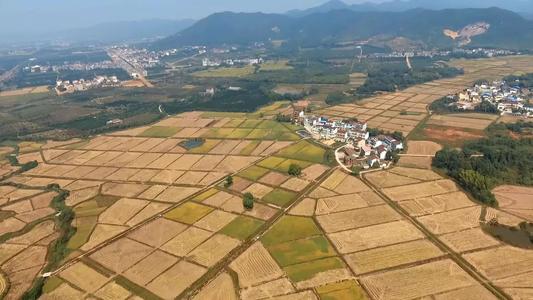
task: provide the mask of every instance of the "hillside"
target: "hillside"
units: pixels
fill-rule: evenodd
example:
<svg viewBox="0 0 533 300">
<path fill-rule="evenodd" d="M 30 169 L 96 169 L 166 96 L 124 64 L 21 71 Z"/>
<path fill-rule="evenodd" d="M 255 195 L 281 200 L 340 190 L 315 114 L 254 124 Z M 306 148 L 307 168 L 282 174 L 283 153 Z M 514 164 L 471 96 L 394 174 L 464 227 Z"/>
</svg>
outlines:
<svg viewBox="0 0 533 300">
<path fill-rule="evenodd" d="M 468 46 L 476 46 L 510 48 L 531 48 L 533 44 L 533 23 L 512 12 L 496 8 L 486 9 L 451 9 L 435 11 L 431 10 L 417 9 L 401 12 L 357 12 L 349 10 L 335 10 L 323 13 L 316 13 L 301 17 L 291 17 L 286 15 L 255 13 L 235 13 L 227 12 L 211 15 L 177 34 L 153 44 L 157 48 L 166 48 L 184 45 L 250 44 L 254 42 L 274 40 L 290 40 L 305 46 L 313 46 L 325 43 L 353 41 L 364 41 L 378 37 L 395 38 L 399 37 L 418 42 L 428 47 L 451 47 L 459 44 L 444 34 L 444 30 L 458 31 L 472 24 L 481 23 L 489 24 L 490 29 L 485 33 L 473 37 Z"/>
</svg>

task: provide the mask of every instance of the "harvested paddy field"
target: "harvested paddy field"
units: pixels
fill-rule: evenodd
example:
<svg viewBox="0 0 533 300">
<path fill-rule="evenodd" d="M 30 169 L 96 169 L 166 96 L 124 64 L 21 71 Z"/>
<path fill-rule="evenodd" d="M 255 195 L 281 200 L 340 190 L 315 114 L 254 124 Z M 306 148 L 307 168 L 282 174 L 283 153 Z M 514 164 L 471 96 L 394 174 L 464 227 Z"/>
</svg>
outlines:
<svg viewBox="0 0 533 300">
<path fill-rule="evenodd" d="M 500 186 L 493 190 L 494 195 L 495 195 L 501 209 L 505 211 L 523 218 L 533 223 L 533 188 L 528 187 L 514 186 Z"/>
<path fill-rule="evenodd" d="M 441 150 L 442 146 L 441 145 L 434 142 L 428 141 L 409 141 L 408 146 L 407 154 L 414 155 L 435 155 L 435 153 Z"/>
</svg>

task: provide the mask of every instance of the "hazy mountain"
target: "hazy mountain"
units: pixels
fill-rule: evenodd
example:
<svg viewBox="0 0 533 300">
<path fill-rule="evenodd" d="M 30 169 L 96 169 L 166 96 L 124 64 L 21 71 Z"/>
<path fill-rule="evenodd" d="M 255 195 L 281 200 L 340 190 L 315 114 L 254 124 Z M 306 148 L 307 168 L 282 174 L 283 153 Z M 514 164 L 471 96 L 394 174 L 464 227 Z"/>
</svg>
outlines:
<svg viewBox="0 0 533 300">
<path fill-rule="evenodd" d="M 23 42 L 42 41 L 64 41 L 77 43 L 84 42 L 93 42 L 106 43 L 115 42 L 138 41 L 145 39 L 151 39 L 159 37 L 166 37 L 193 25 L 195 20 L 168 20 L 152 19 L 154 20 L 130 21 L 114 22 L 104 23 L 93 26 L 75 29 L 52 31 L 46 31 L 33 34 L 0 35 L 0 44 L 2 39 L 10 42 L 15 42 L 19 43 Z"/>
<path fill-rule="evenodd" d="M 403 11 L 420 8 L 435 10 L 450 9 L 475 8 L 485 8 L 496 7 L 512 11 L 529 16 L 533 15 L 533 0 L 449 0 L 445 1 L 431 0 L 396 0 L 379 3 L 365 2 L 367 3 L 349 5 L 339 0 L 333 0 L 322 5 L 304 10 L 293 10 L 286 13 L 289 15 L 299 17 L 312 14 L 318 12 L 326 12 L 337 9 L 348 9 L 356 11 Z"/>
<path fill-rule="evenodd" d="M 435 11 L 420 9 L 416 9 L 403 12 L 359 12 L 348 10 L 336 10 L 323 13 L 317 13 L 301 17 L 291 17 L 286 15 L 255 13 L 232 13 L 228 12 L 211 15 L 179 33 L 157 42 L 154 47 L 165 48 L 181 45 L 189 45 L 246 44 L 259 41 L 278 40 L 290 40 L 306 45 L 346 41 L 360 41 L 372 39 L 387 39 L 401 38 L 432 47 L 444 47 L 453 46 L 456 42 L 444 35 L 443 30 L 461 31 L 464 27 L 478 23 L 488 23 L 489 28 L 488 32 L 473 37 L 470 45 L 477 46 L 511 48 L 533 48 L 533 23 L 512 12 L 496 8 L 487 9 L 452 9 Z"/>
</svg>

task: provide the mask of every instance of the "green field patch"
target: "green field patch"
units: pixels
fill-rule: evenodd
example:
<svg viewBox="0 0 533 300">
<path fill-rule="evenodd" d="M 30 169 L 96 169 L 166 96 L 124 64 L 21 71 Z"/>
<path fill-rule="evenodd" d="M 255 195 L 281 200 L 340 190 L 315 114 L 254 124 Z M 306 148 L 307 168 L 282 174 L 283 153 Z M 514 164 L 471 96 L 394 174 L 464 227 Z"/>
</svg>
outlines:
<svg viewBox="0 0 533 300">
<path fill-rule="evenodd" d="M 257 231 L 264 223 L 263 221 L 248 217 L 243 216 L 239 216 L 230 223 L 223 228 L 220 232 L 221 233 L 234 238 L 241 240 L 245 240 Z"/>
<path fill-rule="evenodd" d="M 278 154 L 279 156 L 283 157 L 296 159 L 308 161 L 317 163 L 321 163 L 324 161 L 324 157 L 327 150 L 323 148 L 308 142 L 309 141 L 302 141 L 281 150 Z"/>
<path fill-rule="evenodd" d="M 269 157 L 264 160 L 256 164 L 259 166 L 270 169 L 274 169 L 279 165 L 285 161 L 286 161 L 286 159 L 277 157 Z"/>
<path fill-rule="evenodd" d="M 117 275 L 115 278 L 115 283 L 116 283 L 132 293 L 133 294 L 141 298 L 141 299 L 150 300 L 158 300 L 163 299 L 158 296 L 150 291 L 134 283 L 125 277 L 121 275 Z"/>
<path fill-rule="evenodd" d="M 274 169 L 279 171 L 283 173 L 288 173 L 288 172 L 290 165 L 295 164 L 299 166 L 303 169 L 308 167 L 312 165 L 312 163 L 310 162 L 292 159 L 287 159 L 275 167 Z"/>
<path fill-rule="evenodd" d="M 214 210 L 213 208 L 203 205 L 198 204 L 193 202 L 187 202 L 165 214 L 165 218 L 184 223 L 189 224 L 193 224 Z"/>
<path fill-rule="evenodd" d="M 291 265 L 303 263 L 323 258 L 332 257 L 337 255 L 333 247 L 329 243 L 327 239 L 323 236 L 318 236 L 310 238 L 297 240 L 274 245 L 268 246 L 267 249 L 280 266 L 285 267 Z"/>
<path fill-rule="evenodd" d="M 290 70 L 294 68 L 288 64 L 289 60 L 280 60 L 278 61 L 271 61 L 261 64 L 260 71 L 275 71 Z"/>
<path fill-rule="evenodd" d="M 269 170 L 261 167 L 256 166 L 252 166 L 237 174 L 241 177 L 252 180 L 252 181 L 256 181 L 265 175 L 269 172 Z"/>
<path fill-rule="evenodd" d="M 301 139 L 302 138 L 298 135 L 292 132 L 283 132 L 278 138 L 279 140 L 288 141 L 297 141 Z"/>
<path fill-rule="evenodd" d="M 203 118 L 229 118 L 236 119 L 241 118 L 241 119 L 246 117 L 246 113 L 232 112 L 205 112 L 200 116 Z M 226 127 L 228 126 L 223 126 Z"/>
<path fill-rule="evenodd" d="M 240 119 L 236 118 L 238 119 L 232 119 L 223 126 L 225 128 L 236 128 L 240 126 L 245 120 L 246 119 Z"/>
<path fill-rule="evenodd" d="M 352 280 L 348 280 L 340 282 L 327 284 L 323 286 L 317 287 L 316 290 L 322 300 L 342 300 L 347 299 L 360 300 L 364 300 L 368 299 L 363 289 L 358 285 L 356 281 Z"/>
<path fill-rule="evenodd" d="M 307 280 L 312 278 L 319 273 L 331 270 L 340 269 L 346 267 L 342 260 L 337 257 L 328 257 L 330 258 L 321 259 L 294 265 L 286 266 L 288 267 L 283 268 L 285 272 L 288 276 L 291 281 L 296 282 Z"/>
<path fill-rule="evenodd" d="M 243 123 L 238 126 L 241 128 L 256 128 L 262 121 L 263 120 L 249 119 L 248 119 L 243 122 Z"/>
<path fill-rule="evenodd" d="M 242 155 L 250 155 L 257 147 L 260 143 L 260 141 L 251 141 L 247 146 L 243 148 L 239 154 Z"/>
<path fill-rule="evenodd" d="M 210 77 L 214 78 L 235 77 L 244 77 L 252 74 L 256 71 L 254 66 L 246 66 L 244 67 L 232 67 L 211 69 L 202 71 L 199 71 L 192 74 L 193 76 L 198 77 L 210 78 Z"/>
<path fill-rule="evenodd" d="M 233 129 L 232 133 L 227 136 L 227 138 L 232 139 L 243 139 L 247 137 L 252 131 L 252 129 L 238 128 L 234 130 Z"/>
<path fill-rule="evenodd" d="M 76 206 L 74 210 L 76 217 L 80 218 L 82 217 L 97 216 L 105 210 L 110 206 L 120 199 L 119 197 L 109 196 L 102 196 L 100 195 L 88 201 L 82 203 Z"/>
<path fill-rule="evenodd" d="M 210 197 L 218 193 L 220 191 L 217 189 L 213 188 L 206 191 L 204 192 L 199 195 L 198 195 L 191 200 L 198 202 L 202 202 L 209 198 Z"/>
<path fill-rule="evenodd" d="M 268 129 L 253 129 L 247 137 L 246 135 L 246 139 L 251 139 L 258 140 L 256 139 L 267 140 L 273 140 L 272 136 L 272 131 Z"/>
<path fill-rule="evenodd" d="M 278 122 L 270 120 L 264 120 L 263 122 L 259 124 L 256 128 L 259 129 L 270 129 L 280 131 L 288 131 L 288 129 L 284 126 Z"/>
<path fill-rule="evenodd" d="M 76 228 L 76 232 L 69 240 L 67 244 L 67 249 L 78 249 L 88 241 L 91 234 L 96 226 L 98 220 L 98 216 L 91 216 L 87 217 L 81 217 L 76 218 L 75 224 L 73 224 Z"/>
<path fill-rule="evenodd" d="M 289 204 L 296 199 L 297 195 L 296 193 L 287 191 L 282 189 L 276 189 L 271 192 L 262 198 L 263 201 L 282 207 L 286 207 Z"/>
<path fill-rule="evenodd" d="M 56 276 L 52 276 L 52 277 L 47 278 L 43 286 L 43 294 L 47 294 L 52 292 L 57 288 L 64 282 L 60 277 Z"/>
<path fill-rule="evenodd" d="M 301 239 L 319 235 L 322 233 L 312 218 L 295 216 L 284 216 L 274 225 L 268 231 L 262 238 L 262 242 L 267 246 L 273 245 L 289 241 Z"/>
<path fill-rule="evenodd" d="M 205 154 L 212 150 L 213 148 L 221 142 L 221 140 L 205 140 L 203 144 L 201 146 L 193 148 L 192 149 L 188 151 L 188 153 L 201 154 Z"/>
<path fill-rule="evenodd" d="M 158 126 L 154 126 L 149 128 L 143 132 L 139 135 L 137 136 L 144 137 L 157 137 L 162 138 L 171 137 L 178 133 L 181 129 L 182 128 L 170 127 Z"/>
<path fill-rule="evenodd" d="M 207 138 L 217 138 L 219 139 L 226 138 L 233 132 L 233 128 L 210 128 L 206 133 L 202 135 L 202 137 Z"/>
</svg>

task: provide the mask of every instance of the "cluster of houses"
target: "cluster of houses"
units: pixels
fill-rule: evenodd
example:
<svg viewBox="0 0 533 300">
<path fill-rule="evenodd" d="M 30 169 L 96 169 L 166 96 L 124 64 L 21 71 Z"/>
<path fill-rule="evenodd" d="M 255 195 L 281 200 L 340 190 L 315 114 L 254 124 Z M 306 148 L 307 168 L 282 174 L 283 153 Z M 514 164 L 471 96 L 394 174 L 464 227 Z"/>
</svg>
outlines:
<svg viewBox="0 0 533 300">
<path fill-rule="evenodd" d="M 382 167 L 386 166 L 388 163 L 387 159 L 391 153 L 403 150 L 403 143 L 391 136 L 385 135 L 381 135 L 370 137 L 367 124 L 352 120 L 333 120 L 323 117 L 306 117 L 302 110 L 298 115 L 297 122 L 301 122 L 314 139 L 325 141 L 333 141 L 347 144 L 345 145 L 342 152 L 336 154 L 338 159 L 344 162 L 345 166 L 349 167 L 358 165 L 366 169 L 377 166 Z"/>
<path fill-rule="evenodd" d="M 98 76 L 91 80 L 85 80 L 83 79 L 71 81 L 67 80 L 57 80 L 55 88 L 57 95 L 76 92 L 83 91 L 90 89 L 104 87 L 115 87 L 120 86 L 121 83 L 116 76 Z"/>
<path fill-rule="evenodd" d="M 527 99 L 530 98 L 530 90 L 522 88 L 517 84 L 509 84 L 504 81 L 495 81 L 491 83 L 483 83 L 477 84 L 452 97 L 457 101 L 452 104 L 458 108 L 464 110 L 474 110 L 481 102 L 486 101 L 497 107 L 501 114 L 509 114 L 527 116 L 533 116 L 533 105 L 529 105 Z"/>
</svg>

